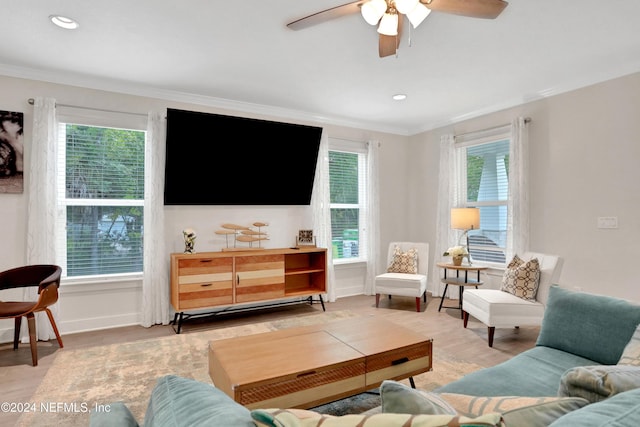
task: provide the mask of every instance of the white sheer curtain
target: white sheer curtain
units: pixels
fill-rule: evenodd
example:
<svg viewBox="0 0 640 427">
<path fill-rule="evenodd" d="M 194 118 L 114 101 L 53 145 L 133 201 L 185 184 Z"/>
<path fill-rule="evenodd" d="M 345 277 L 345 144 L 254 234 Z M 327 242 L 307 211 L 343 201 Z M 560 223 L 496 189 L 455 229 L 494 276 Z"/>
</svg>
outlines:
<svg viewBox="0 0 640 427">
<path fill-rule="evenodd" d="M 330 202 L 329 158 L 329 145 L 327 132 L 323 131 L 319 151 L 314 181 L 314 185 L 311 202 L 313 221 L 313 227 L 316 238 L 316 244 L 320 247 L 327 248 L 327 268 L 326 272 L 327 288 L 327 298 L 328 302 L 335 302 L 336 298 L 335 283 L 335 275 L 332 257 L 331 225 Z"/>
<path fill-rule="evenodd" d="M 26 264 L 57 264 L 55 224 L 58 206 L 56 192 L 57 170 L 57 140 L 56 103 L 55 99 L 36 97 L 34 101 L 34 111 L 32 143 L 28 153 L 30 159 L 28 167 L 27 248 Z M 42 340 L 47 340 L 56 338 L 46 313 L 41 312 L 35 314 L 36 323 L 37 339 Z M 23 294 L 24 300 L 36 301 L 38 296 L 36 287 L 25 288 Z M 22 322 L 21 336 L 22 342 L 28 342 L 28 331 L 26 322 Z M 58 326 L 59 304 L 57 303 L 49 307 Z"/>
<path fill-rule="evenodd" d="M 144 220 L 144 257 L 142 299 L 142 326 L 149 327 L 155 324 L 168 324 L 170 319 L 169 308 L 169 271 L 166 263 L 167 255 L 164 232 L 164 217 L 163 194 L 165 147 L 164 143 L 165 135 L 165 124 L 164 115 L 156 112 L 150 112 L 148 116 L 147 138 L 145 148 L 145 197 Z"/>
<path fill-rule="evenodd" d="M 378 163 L 380 143 L 377 141 L 368 141 L 367 166 L 368 187 L 367 200 L 367 223 L 365 227 L 367 239 L 367 268 L 364 289 L 364 295 L 374 295 L 374 281 L 375 277 L 378 273 L 378 262 L 380 254 L 379 221 L 379 180 Z"/>
<path fill-rule="evenodd" d="M 511 260 L 514 254 L 521 254 L 529 250 L 529 166 L 529 149 L 527 120 L 521 116 L 511 122 L 511 138 L 509 164 L 509 201 L 507 221 L 508 236 L 507 243 L 506 259 Z"/>
<path fill-rule="evenodd" d="M 442 260 L 442 255 L 456 240 L 455 231 L 450 228 L 450 214 L 451 208 L 458 205 L 460 197 L 458 189 L 457 182 L 461 169 L 461 164 L 460 155 L 456 152 L 454 135 L 450 134 L 446 134 L 441 137 L 440 144 L 440 151 L 439 174 L 438 201 L 436 219 L 436 237 L 435 246 L 430 249 L 433 259 L 431 263 L 430 280 L 430 287 L 433 296 L 441 296 L 443 287 L 440 280 L 441 270 L 435 265 Z"/>
</svg>

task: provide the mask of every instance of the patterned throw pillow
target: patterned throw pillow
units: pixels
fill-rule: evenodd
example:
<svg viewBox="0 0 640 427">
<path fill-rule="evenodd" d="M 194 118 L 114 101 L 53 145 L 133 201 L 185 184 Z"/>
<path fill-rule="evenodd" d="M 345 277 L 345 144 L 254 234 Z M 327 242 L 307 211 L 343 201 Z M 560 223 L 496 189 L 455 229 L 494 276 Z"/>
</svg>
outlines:
<svg viewBox="0 0 640 427">
<path fill-rule="evenodd" d="M 620 365 L 625 365 L 640 366 L 640 324 L 639 324 L 629 342 L 624 349 L 618 363 Z"/>
<path fill-rule="evenodd" d="M 486 414 L 472 419 L 457 415 L 420 415 L 381 413 L 371 415 L 363 414 L 354 414 L 339 416 L 324 415 L 309 410 L 291 409 L 258 409 L 251 412 L 254 421 L 257 427 L 481 427 L 504 427 L 505 425 L 499 413 Z"/>
<path fill-rule="evenodd" d="M 603 401 L 612 396 L 630 390 L 640 388 L 640 366 L 622 365 L 593 365 L 575 367 L 568 370 L 562 375 L 558 392 L 558 396 L 565 396 L 580 397 L 585 399 L 592 403 Z"/>
<path fill-rule="evenodd" d="M 501 290 L 512 294 L 520 298 L 531 300 L 535 300 L 538 288 L 540 276 L 540 265 L 538 259 L 534 258 L 525 262 L 517 255 L 513 255 L 515 256 L 505 269 L 502 282 Z"/>
<path fill-rule="evenodd" d="M 402 252 L 399 246 L 395 246 L 393 259 L 391 265 L 387 268 L 387 272 L 392 273 L 398 273 L 417 274 L 418 270 L 418 251 L 414 248 L 409 249 L 407 252 Z"/>
<path fill-rule="evenodd" d="M 534 427 L 547 426 L 565 414 L 589 404 L 586 399 L 578 397 L 536 397 L 502 396 L 490 397 L 465 395 L 461 394 L 428 392 L 411 388 L 401 383 L 389 380 L 384 380 L 380 388 L 382 403 L 382 409 L 384 413 L 434 414 L 455 414 L 467 417 L 477 417 L 491 413 L 501 413 L 506 425 Z"/>
</svg>

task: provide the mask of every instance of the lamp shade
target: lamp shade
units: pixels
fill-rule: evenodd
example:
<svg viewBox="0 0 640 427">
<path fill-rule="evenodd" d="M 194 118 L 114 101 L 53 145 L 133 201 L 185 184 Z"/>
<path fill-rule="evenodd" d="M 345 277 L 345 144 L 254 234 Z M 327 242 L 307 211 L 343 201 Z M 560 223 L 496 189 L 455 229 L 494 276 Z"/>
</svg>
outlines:
<svg viewBox="0 0 640 427">
<path fill-rule="evenodd" d="M 465 230 L 472 229 L 476 229 L 480 228 L 480 208 L 451 208 L 451 229 L 461 229 Z"/>
<path fill-rule="evenodd" d="M 387 4 L 385 0 L 370 0 L 362 5 L 361 9 L 361 13 L 366 22 L 372 25 L 376 25 L 380 20 L 383 15 L 387 9 Z"/>
<path fill-rule="evenodd" d="M 403 14 L 407 14 L 414 8 L 418 5 L 419 1 L 420 0 L 395 0 L 394 2 L 396 10 L 400 13 Z"/>
<path fill-rule="evenodd" d="M 418 3 L 415 7 L 406 14 L 413 27 L 417 28 L 427 16 L 431 13 L 431 9 L 428 8 L 421 3 Z"/>
<path fill-rule="evenodd" d="M 398 32 L 398 13 L 385 13 L 382 18 L 378 27 L 378 33 L 389 36 L 397 36 Z"/>
</svg>

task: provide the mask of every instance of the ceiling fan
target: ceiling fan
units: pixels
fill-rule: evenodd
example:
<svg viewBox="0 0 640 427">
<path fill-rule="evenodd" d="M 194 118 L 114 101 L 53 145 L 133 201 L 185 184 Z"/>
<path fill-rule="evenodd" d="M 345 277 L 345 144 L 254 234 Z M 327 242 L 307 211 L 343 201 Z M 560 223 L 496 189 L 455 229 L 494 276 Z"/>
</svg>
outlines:
<svg viewBox="0 0 640 427">
<path fill-rule="evenodd" d="M 324 10 L 296 20 L 287 24 L 288 29 L 299 30 L 323 23 L 336 18 L 360 12 L 364 18 L 370 25 L 378 25 L 379 41 L 379 56 L 384 57 L 396 54 L 399 45 L 404 20 L 401 15 L 406 15 L 411 24 L 415 29 L 428 16 L 431 11 L 435 11 L 477 18 L 494 19 L 506 8 L 509 2 L 502 0 L 359 0 Z"/>
</svg>

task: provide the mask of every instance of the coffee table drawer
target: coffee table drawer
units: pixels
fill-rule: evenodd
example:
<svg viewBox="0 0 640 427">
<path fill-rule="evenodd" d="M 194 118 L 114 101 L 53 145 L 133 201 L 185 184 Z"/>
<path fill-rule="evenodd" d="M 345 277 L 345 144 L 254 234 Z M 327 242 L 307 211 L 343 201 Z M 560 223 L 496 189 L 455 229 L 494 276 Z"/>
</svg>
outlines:
<svg viewBox="0 0 640 427">
<path fill-rule="evenodd" d="M 432 340 L 427 340 L 423 342 L 373 355 L 366 357 L 366 387 L 372 387 L 378 385 L 385 379 L 402 379 L 432 370 Z"/>
<path fill-rule="evenodd" d="M 261 384 L 247 384 L 234 387 L 233 392 L 235 401 L 251 409 L 275 407 L 284 408 L 303 407 L 307 408 L 328 401 L 319 397 L 324 396 L 331 396 L 331 400 L 335 400 L 341 397 L 346 397 L 365 390 L 365 363 L 364 358 L 354 363 L 338 366 L 308 371 L 282 378 L 275 378 Z"/>
</svg>

